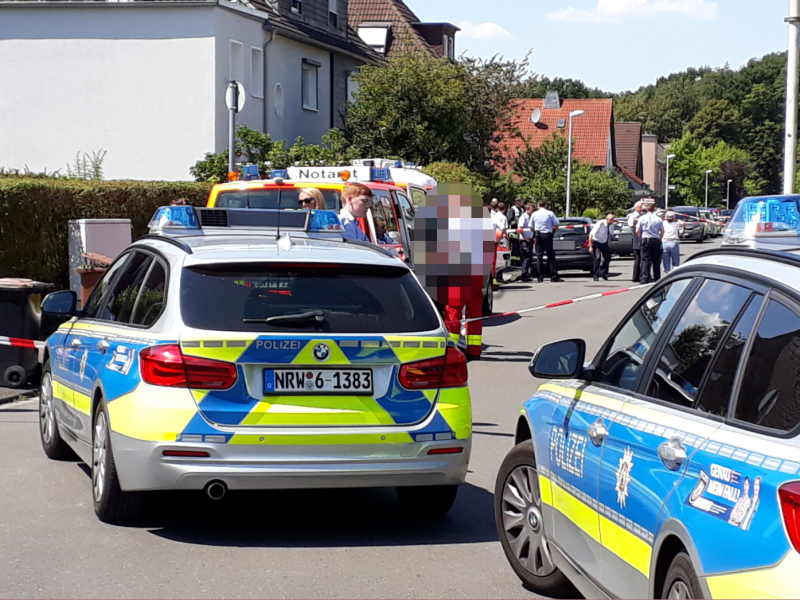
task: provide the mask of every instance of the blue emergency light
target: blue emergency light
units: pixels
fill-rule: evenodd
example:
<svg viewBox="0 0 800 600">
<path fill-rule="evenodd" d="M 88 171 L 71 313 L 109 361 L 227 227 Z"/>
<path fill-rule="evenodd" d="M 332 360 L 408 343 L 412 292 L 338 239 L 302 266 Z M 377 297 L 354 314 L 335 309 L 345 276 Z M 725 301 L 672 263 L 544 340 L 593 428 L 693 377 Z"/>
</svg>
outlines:
<svg viewBox="0 0 800 600">
<path fill-rule="evenodd" d="M 175 228 L 180 229 L 194 230 L 201 229 L 193 206 L 166 206 L 158 208 L 150 222 L 148 227 L 151 229 Z"/>
<path fill-rule="evenodd" d="M 270 178 L 273 179 L 281 178 L 284 179 L 289 179 L 288 170 L 284 169 L 280 169 L 282 170 L 271 170 L 271 173 Z"/>
<path fill-rule="evenodd" d="M 387 181 L 391 179 L 390 172 L 388 168 L 378 168 L 372 167 L 370 171 L 370 181 Z"/>
<path fill-rule="evenodd" d="M 797 233 L 800 228 L 800 196 L 774 196 L 749 198 L 741 201 L 731 221 L 731 226 L 736 229 L 745 226 L 749 233 L 786 232 Z"/>
<path fill-rule="evenodd" d="M 397 160 L 396 162 L 395 160 L 395 167 L 400 168 L 404 167 L 403 166 L 403 162 L 401 160 Z"/>
<path fill-rule="evenodd" d="M 258 166 L 254 164 L 250 164 L 243 167 L 243 180 L 247 181 L 260 179 L 260 175 L 258 170 Z"/>
<path fill-rule="evenodd" d="M 342 225 L 336 212 L 327 210 L 314 210 L 312 212 L 310 222 L 308 228 L 308 232 L 334 232 L 342 230 Z"/>
</svg>

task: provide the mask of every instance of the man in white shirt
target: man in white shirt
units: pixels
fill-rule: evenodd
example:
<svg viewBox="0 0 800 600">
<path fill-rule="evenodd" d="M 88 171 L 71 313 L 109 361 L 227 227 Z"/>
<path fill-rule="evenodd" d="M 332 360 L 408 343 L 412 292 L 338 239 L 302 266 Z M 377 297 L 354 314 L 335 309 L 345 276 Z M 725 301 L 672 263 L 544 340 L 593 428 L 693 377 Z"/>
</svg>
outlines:
<svg viewBox="0 0 800 600">
<path fill-rule="evenodd" d="M 520 217 L 518 223 L 518 230 L 522 235 L 520 242 L 520 249 L 522 260 L 522 281 L 532 281 L 532 262 L 534 234 L 534 203 L 528 203 L 525 207 L 525 211 Z"/>
<path fill-rule="evenodd" d="M 634 205 L 634 209 L 628 216 L 628 225 L 632 234 L 632 250 L 634 258 L 632 281 L 638 282 L 641 277 L 640 269 L 641 267 L 641 245 L 640 240 L 637 234 L 636 227 L 638 220 L 641 216 L 643 211 L 643 203 L 640 201 Z"/>
<path fill-rule="evenodd" d="M 610 242 L 612 238 L 614 230 L 614 215 L 609 213 L 604 219 L 596 222 L 590 232 L 588 241 L 590 254 L 591 252 L 594 258 L 593 271 L 593 280 L 598 281 L 600 277 L 607 281 L 611 257 Z"/>
<path fill-rule="evenodd" d="M 640 236 L 642 249 L 641 284 L 651 283 L 651 267 L 653 275 L 652 281 L 659 281 L 661 273 L 662 245 L 662 239 L 665 230 L 662 219 L 654 213 L 655 205 L 651 204 L 647 206 L 647 213 L 637 221 L 637 232 Z"/>
<path fill-rule="evenodd" d="M 496 232 L 500 231 L 501 233 L 498 239 L 507 236 L 508 220 L 501 210 L 501 204 L 497 204 L 492 207 L 491 217 Z"/>
<path fill-rule="evenodd" d="M 558 219 L 553 212 L 547 209 L 547 202 L 541 199 L 538 203 L 539 209 L 533 213 L 534 225 L 534 230 L 536 234 L 536 246 L 538 279 L 539 283 L 543 282 L 544 275 L 543 270 L 543 258 L 546 253 L 552 282 L 562 282 L 557 273 L 555 259 L 555 254 L 553 242 L 554 234 L 560 223 Z"/>
</svg>

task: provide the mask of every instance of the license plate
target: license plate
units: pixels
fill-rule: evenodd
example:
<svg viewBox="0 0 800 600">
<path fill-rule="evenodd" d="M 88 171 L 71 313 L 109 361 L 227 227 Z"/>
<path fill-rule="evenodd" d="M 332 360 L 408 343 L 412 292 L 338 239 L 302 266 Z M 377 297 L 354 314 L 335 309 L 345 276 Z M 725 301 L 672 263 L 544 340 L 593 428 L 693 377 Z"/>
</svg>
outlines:
<svg viewBox="0 0 800 600">
<path fill-rule="evenodd" d="M 322 394 L 373 395 L 373 374 L 371 369 L 304 369 L 264 369 L 264 394 Z"/>
<path fill-rule="evenodd" d="M 564 251 L 569 250 L 574 250 L 576 247 L 576 242 L 572 241 L 565 241 L 555 240 L 553 246 L 555 250 L 560 250 Z"/>
</svg>

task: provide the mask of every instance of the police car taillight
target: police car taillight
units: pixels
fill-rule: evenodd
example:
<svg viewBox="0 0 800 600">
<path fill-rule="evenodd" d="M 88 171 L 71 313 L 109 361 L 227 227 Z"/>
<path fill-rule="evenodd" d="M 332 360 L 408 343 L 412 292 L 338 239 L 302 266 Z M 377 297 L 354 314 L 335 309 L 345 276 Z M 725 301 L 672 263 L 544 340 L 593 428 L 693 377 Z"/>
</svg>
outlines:
<svg viewBox="0 0 800 600">
<path fill-rule="evenodd" d="M 779 490 L 779 495 L 784 522 L 787 534 L 796 551 L 800 552 L 800 482 L 793 482 L 782 486 Z"/>
<path fill-rule="evenodd" d="M 465 386 L 468 380 L 468 370 L 465 356 L 456 348 L 448 347 L 445 356 L 406 364 L 401 367 L 399 375 L 400 384 L 407 389 L 430 389 L 460 387 Z"/>
<path fill-rule="evenodd" d="M 161 345 L 145 348 L 140 353 L 141 373 L 143 382 L 153 385 L 167 387 L 186 387 L 194 389 L 228 389 L 235 384 L 237 377 L 236 366 L 232 363 L 182 355 L 179 345 Z"/>
</svg>

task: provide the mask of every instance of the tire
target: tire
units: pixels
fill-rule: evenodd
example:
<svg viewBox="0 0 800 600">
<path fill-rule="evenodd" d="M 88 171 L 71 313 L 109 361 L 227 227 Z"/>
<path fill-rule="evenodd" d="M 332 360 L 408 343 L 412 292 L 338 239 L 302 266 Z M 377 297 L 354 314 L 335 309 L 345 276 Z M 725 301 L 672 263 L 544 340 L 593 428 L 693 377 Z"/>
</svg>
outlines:
<svg viewBox="0 0 800 600">
<path fill-rule="evenodd" d="M 696 240 L 696 243 L 701 244 L 704 242 L 704 237 L 699 238 L 701 239 Z"/>
<path fill-rule="evenodd" d="M 28 382 L 28 376 L 27 372 L 23 367 L 16 365 L 10 366 L 5 370 L 3 377 L 3 381 L 6 386 L 15 389 L 21 388 Z"/>
<path fill-rule="evenodd" d="M 112 451 L 108 413 L 105 403 L 102 399 L 97 403 L 92 432 L 92 462 L 91 466 L 92 482 L 92 496 L 95 513 L 101 521 L 108 523 L 127 523 L 136 519 L 141 513 L 143 505 L 142 493 L 123 492 L 120 486 Z"/>
<path fill-rule="evenodd" d="M 404 512 L 417 519 L 428 519 L 442 517 L 451 509 L 455 501 L 459 485 L 442 485 L 440 486 L 398 487 L 396 492 L 401 505 Z"/>
<path fill-rule="evenodd" d="M 496 480 L 494 509 L 496 526 L 503 550 L 512 568 L 527 589 L 540 595 L 552 597 L 576 597 L 577 591 L 564 574 L 553 564 L 542 516 L 538 477 L 531 441 L 526 441 L 515 446 L 506 456 L 501 466 Z"/>
<path fill-rule="evenodd" d="M 486 292 L 484 295 L 482 307 L 482 315 L 485 317 L 491 316 L 493 313 L 493 288 L 491 280 L 487 286 Z"/>
<path fill-rule="evenodd" d="M 74 457 L 74 453 L 61 436 L 58 426 L 53 393 L 52 376 L 49 359 L 44 364 L 39 397 L 39 430 L 42 447 L 47 457 L 53 460 L 66 460 Z"/>
<path fill-rule="evenodd" d="M 701 586 L 688 554 L 681 551 L 673 560 L 668 571 L 663 588 L 661 592 L 660 598 L 675 598 L 698 599 L 704 598 Z"/>
</svg>

